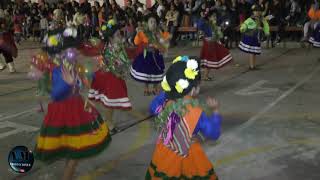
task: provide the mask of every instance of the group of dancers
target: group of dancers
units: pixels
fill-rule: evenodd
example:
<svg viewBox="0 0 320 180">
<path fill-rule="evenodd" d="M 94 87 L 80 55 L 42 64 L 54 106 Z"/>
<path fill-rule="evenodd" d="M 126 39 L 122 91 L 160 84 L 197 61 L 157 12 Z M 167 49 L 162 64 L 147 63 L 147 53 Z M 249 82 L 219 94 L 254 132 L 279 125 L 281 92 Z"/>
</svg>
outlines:
<svg viewBox="0 0 320 180">
<path fill-rule="evenodd" d="M 232 58 L 229 52 L 219 41 L 221 33 L 215 22 L 215 14 L 210 15 L 209 20 L 199 25 L 200 29 L 204 31 L 205 37 L 199 60 L 186 56 L 179 56 L 174 59 L 166 72 L 163 53 L 167 51 L 165 44 L 170 40 L 170 35 L 158 29 L 156 16 L 150 15 L 146 17 L 144 29 L 137 33 L 134 41 L 138 48 L 137 55 L 132 63 L 128 57 L 123 42 L 122 27 L 112 18 L 102 26 L 100 32 L 102 42 L 93 41 L 89 43 L 93 49 L 97 48 L 96 53 L 92 53 L 98 61 L 98 69 L 91 75 L 77 58 L 78 46 L 81 42 L 81 35 L 76 27 L 61 28 L 60 26 L 49 31 L 45 39 L 45 52 L 34 57 L 32 61 L 32 70 L 29 75 L 34 79 L 47 84 L 39 83 L 40 88 L 50 94 L 52 100 L 48 106 L 34 152 L 37 159 L 45 161 L 52 161 L 63 157 L 67 160 L 62 179 L 72 179 L 76 166 L 80 159 L 95 155 L 105 150 L 111 141 L 111 136 L 119 131 L 116 127 L 113 120 L 113 113 L 115 109 L 129 110 L 133 107 L 129 98 L 125 79 L 128 71 L 134 80 L 145 84 L 144 95 L 156 95 L 150 105 L 150 113 L 155 116 L 154 121 L 160 132 L 156 147 L 146 174 L 145 179 L 218 179 L 212 164 L 207 157 L 201 147 L 200 141 L 206 139 L 215 140 L 219 138 L 222 117 L 219 113 L 217 101 L 213 98 L 209 97 L 204 101 L 197 98 L 200 91 L 200 80 L 208 81 L 212 79 L 209 74 L 210 69 L 218 69 L 231 62 Z M 249 69 L 256 69 L 255 56 L 261 53 L 261 33 L 269 35 L 269 25 L 261 16 L 261 8 L 253 6 L 253 16 L 247 19 L 241 26 L 243 38 L 239 46 L 242 51 L 250 54 Z M 101 103 L 105 108 L 105 119 L 97 112 L 95 102 Z M 90 90 L 87 98 L 82 98 L 79 91 L 85 86 Z M 319 40 L 319 32 L 313 36 L 313 41 Z"/>
</svg>

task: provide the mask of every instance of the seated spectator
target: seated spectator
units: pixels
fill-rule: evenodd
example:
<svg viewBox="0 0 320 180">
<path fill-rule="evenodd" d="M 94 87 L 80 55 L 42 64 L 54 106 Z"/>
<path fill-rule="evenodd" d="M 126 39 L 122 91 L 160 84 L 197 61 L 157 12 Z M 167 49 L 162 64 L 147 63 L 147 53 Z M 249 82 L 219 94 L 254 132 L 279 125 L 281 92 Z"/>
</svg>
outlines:
<svg viewBox="0 0 320 180">
<path fill-rule="evenodd" d="M 290 26 L 295 26 L 297 24 L 299 17 L 301 14 L 301 8 L 298 3 L 297 0 L 290 0 L 288 4 L 289 12 L 286 17 L 285 20 L 289 23 L 286 23 Z"/>
<path fill-rule="evenodd" d="M 179 13 L 176 8 L 174 4 L 172 3 L 170 7 L 170 9 L 167 13 L 165 17 L 166 19 L 166 26 L 168 27 L 169 33 L 173 36 L 171 40 L 171 44 L 172 46 L 176 45 L 176 33 L 178 26 L 178 21 Z"/>
</svg>

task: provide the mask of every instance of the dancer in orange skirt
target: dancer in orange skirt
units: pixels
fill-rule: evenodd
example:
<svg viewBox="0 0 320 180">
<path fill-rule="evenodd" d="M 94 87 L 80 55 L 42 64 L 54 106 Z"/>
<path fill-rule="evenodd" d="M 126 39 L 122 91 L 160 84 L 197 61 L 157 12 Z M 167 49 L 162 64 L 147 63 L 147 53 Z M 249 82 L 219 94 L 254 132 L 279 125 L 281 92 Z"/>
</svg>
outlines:
<svg viewBox="0 0 320 180">
<path fill-rule="evenodd" d="M 205 154 L 199 142 L 204 137 L 215 140 L 220 136 L 220 131 L 221 117 L 218 112 L 218 104 L 216 100 L 210 97 L 207 98 L 206 103 L 201 103 L 196 97 L 199 93 L 200 88 L 199 86 L 200 80 L 199 65 L 197 61 L 184 56 L 185 57 L 177 57 L 172 66 L 168 70 L 161 84 L 164 91 L 157 96 L 151 104 L 150 109 L 153 114 L 158 116 L 156 118 L 156 123 L 161 130 L 151 162 L 146 174 L 145 179 L 204 179 L 213 180 L 217 179 L 213 166 Z M 204 108 L 208 108 L 213 112 L 208 117 L 204 111 Z"/>
</svg>

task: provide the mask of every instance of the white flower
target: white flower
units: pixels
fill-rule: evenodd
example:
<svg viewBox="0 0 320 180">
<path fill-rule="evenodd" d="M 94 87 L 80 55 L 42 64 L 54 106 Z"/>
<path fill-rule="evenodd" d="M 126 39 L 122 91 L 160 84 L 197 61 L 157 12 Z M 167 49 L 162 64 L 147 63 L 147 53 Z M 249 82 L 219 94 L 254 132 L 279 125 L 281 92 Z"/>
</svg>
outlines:
<svg viewBox="0 0 320 180">
<path fill-rule="evenodd" d="M 184 89 L 188 88 L 189 84 L 188 80 L 182 79 L 180 79 L 177 83 L 180 87 Z"/>
<path fill-rule="evenodd" d="M 196 60 L 192 59 L 191 59 L 187 61 L 187 68 L 189 68 L 193 70 L 196 70 L 198 67 L 198 62 Z"/>
<path fill-rule="evenodd" d="M 77 37 L 77 30 L 74 28 L 66 28 L 63 34 L 65 37 L 71 37 L 71 36 L 75 38 Z"/>
</svg>

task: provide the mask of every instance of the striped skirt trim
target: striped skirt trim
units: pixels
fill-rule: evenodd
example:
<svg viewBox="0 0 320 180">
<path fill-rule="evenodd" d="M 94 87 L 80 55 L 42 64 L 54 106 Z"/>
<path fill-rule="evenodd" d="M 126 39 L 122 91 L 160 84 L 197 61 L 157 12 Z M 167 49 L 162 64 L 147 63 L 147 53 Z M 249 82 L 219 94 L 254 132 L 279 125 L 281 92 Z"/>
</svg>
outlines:
<svg viewBox="0 0 320 180">
<path fill-rule="evenodd" d="M 210 61 L 209 61 L 205 59 L 201 60 L 201 66 L 203 66 L 209 68 L 220 68 L 232 61 L 232 57 L 231 54 L 228 54 L 228 55 L 219 61 L 218 62 Z"/>
<path fill-rule="evenodd" d="M 91 99 L 95 99 L 93 100 L 100 101 L 105 107 L 109 108 L 124 109 L 131 109 L 132 107 L 132 105 L 128 97 L 119 98 L 115 99 L 108 98 L 106 95 L 102 94 L 99 93 L 99 91 L 92 89 L 90 89 L 88 94 L 88 98 Z"/>
<path fill-rule="evenodd" d="M 310 36 L 309 41 L 314 47 L 316 47 L 320 48 L 320 42 L 316 41 L 312 36 L 311 38 Z"/>
<path fill-rule="evenodd" d="M 252 54 L 261 54 L 262 50 L 261 51 L 261 47 L 257 46 L 251 46 L 246 44 L 241 41 L 239 45 L 240 50 L 242 50 L 244 52 Z"/>
<path fill-rule="evenodd" d="M 138 72 L 134 69 L 131 67 L 130 69 L 130 73 L 133 78 L 139 81 L 148 82 L 161 82 L 164 76 L 164 74 L 155 75 L 153 74 L 147 74 L 139 72 Z"/>
</svg>

